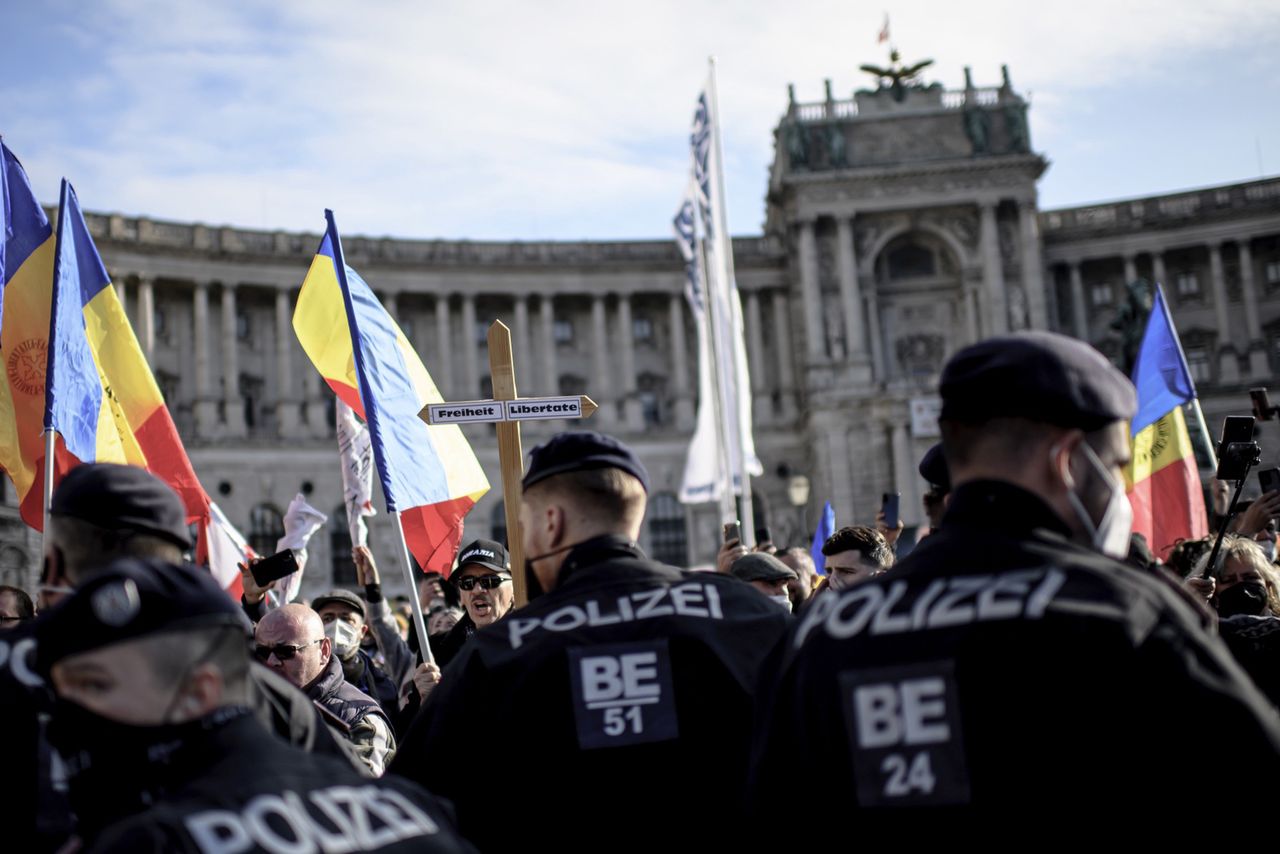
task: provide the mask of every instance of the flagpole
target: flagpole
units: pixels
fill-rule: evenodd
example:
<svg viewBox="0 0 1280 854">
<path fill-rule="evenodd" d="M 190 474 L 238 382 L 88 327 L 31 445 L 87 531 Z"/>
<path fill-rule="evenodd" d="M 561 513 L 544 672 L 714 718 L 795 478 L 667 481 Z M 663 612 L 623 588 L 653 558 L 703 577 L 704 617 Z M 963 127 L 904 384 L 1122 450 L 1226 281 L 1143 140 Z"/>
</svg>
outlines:
<svg viewBox="0 0 1280 854">
<path fill-rule="evenodd" d="M 1198 396 L 1191 400 L 1191 406 L 1212 468 L 1216 471 L 1218 465 L 1214 445 L 1203 412 Z"/>
<path fill-rule="evenodd" d="M 52 429 L 46 428 L 44 435 L 45 445 L 45 459 L 43 493 L 43 513 L 42 548 L 47 545 L 55 466 L 56 432 Z"/>
<path fill-rule="evenodd" d="M 730 522 L 738 517 L 734 506 L 733 477 L 731 459 L 725 429 L 725 404 L 723 400 L 723 376 L 720 365 L 718 339 L 711 312 L 711 304 L 714 298 L 707 275 L 705 252 L 705 239 L 698 239 L 695 234 L 695 251 L 705 299 L 702 320 L 704 337 L 708 344 L 705 355 L 711 360 L 710 369 L 712 373 L 712 406 L 720 440 L 716 443 L 720 462 L 721 481 L 719 492 L 719 499 L 722 523 Z"/>
<path fill-rule="evenodd" d="M 390 514 L 393 518 L 396 532 L 401 548 L 402 565 L 409 594 L 414 625 L 418 637 L 419 647 L 424 663 L 436 663 L 430 646 L 426 626 L 421 607 L 417 584 L 414 575 L 410 554 L 403 531 L 400 511 Z"/>
<path fill-rule="evenodd" d="M 716 239 L 722 243 L 723 251 L 717 254 L 725 276 L 724 293 L 728 299 L 736 293 L 736 282 L 731 239 L 727 226 L 727 206 L 725 188 L 724 169 L 715 56 L 709 58 L 709 108 L 716 169 L 712 173 L 719 215 L 716 227 Z M 748 440 L 745 421 L 741 416 L 742 396 L 746 395 L 748 412 L 752 404 L 750 389 L 735 388 L 734 403 L 737 409 L 730 424 L 736 426 L 740 483 L 742 499 L 742 544 L 749 548 L 755 545 L 754 512 L 748 466 Z M 723 307 L 730 313 L 725 329 L 737 333 L 732 303 Z M 736 341 L 731 341 L 732 355 L 735 361 L 730 375 L 736 385 L 737 378 L 736 353 Z M 717 361 L 725 353 L 717 352 Z M 728 478 L 732 486 L 732 471 Z"/>
</svg>

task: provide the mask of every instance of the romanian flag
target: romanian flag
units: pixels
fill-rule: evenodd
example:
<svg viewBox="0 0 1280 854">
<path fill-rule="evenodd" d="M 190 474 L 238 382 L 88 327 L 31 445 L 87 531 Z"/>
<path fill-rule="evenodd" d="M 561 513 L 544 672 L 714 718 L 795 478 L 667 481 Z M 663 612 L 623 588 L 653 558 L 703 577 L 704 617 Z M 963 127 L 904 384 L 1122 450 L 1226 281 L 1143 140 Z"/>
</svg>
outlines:
<svg viewBox="0 0 1280 854">
<path fill-rule="evenodd" d="M 471 447 L 456 425 L 428 426 L 417 416 L 425 405 L 444 401 L 439 391 L 401 329 L 379 303 L 370 287 L 344 262 L 340 240 L 331 211 L 326 211 L 328 228 L 302 286 L 293 318 L 293 328 L 305 352 L 336 395 L 367 423 L 388 512 L 398 512 L 407 545 L 422 569 L 448 574 L 461 541 L 463 517 L 488 490 L 488 481 Z"/>
<path fill-rule="evenodd" d="M 22 516 L 30 526 L 41 528 L 45 454 L 42 433 L 55 430 L 55 480 L 79 463 L 99 461 L 134 464 L 148 469 L 175 490 L 184 501 L 190 522 L 207 515 L 208 499 L 197 478 L 143 354 L 91 238 L 72 187 L 63 180 L 57 235 L 29 257 L 13 280 L 20 286 L 7 288 L 3 338 L 7 363 L 13 365 L 0 392 L 0 431 L 9 434 L 0 439 L 5 466 L 20 491 Z M 29 221 L 48 225 L 37 205 Z M 31 277 L 18 280 L 35 261 Z M 25 193 L 34 202 L 23 175 Z"/>
<path fill-rule="evenodd" d="M 1182 407 L 1196 399 L 1195 388 L 1161 288 L 1157 285 L 1155 300 L 1134 368 L 1133 380 L 1137 389 L 1139 408 L 1132 425 L 1132 461 L 1126 475 L 1134 518 L 1134 531 L 1144 535 L 1155 555 L 1163 555 L 1179 539 L 1204 537 L 1207 533 L 1207 521 L 1199 472 Z"/>
</svg>

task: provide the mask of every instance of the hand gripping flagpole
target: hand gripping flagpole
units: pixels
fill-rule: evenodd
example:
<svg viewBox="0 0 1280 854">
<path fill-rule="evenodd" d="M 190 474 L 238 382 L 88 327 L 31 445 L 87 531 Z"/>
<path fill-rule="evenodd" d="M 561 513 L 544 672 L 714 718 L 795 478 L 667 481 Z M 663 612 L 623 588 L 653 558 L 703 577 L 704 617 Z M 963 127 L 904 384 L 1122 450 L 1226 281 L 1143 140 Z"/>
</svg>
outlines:
<svg viewBox="0 0 1280 854">
<path fill-rule="evenodd" d="M 366 421 L 369 425 L 370 435 L 376 439 L 372 444 L 375 460 L 380 456 L 380 450 L 375 431 L 376 410 L 369 405 L 370 399 L 365 396 L 364 363 L 346 271 L 346 265 L 332 210 L 325 211 L 334 257 L 334 262 L 344 301 L 352 343 L 352 350 L 361 394 L 364 401 Z M 397 535 L 401 545 L 402 566 L 410 598 L 413 621 L 424 663 L 434 663 L 434 657 L 430 646 L 409 552 L 404 535 L 399 512 L 393 505 L 392 497 L 386 494 L 386 486 L 384 481 L 384 498 L 387 502 L 389 513 L 394 520 Z"/>
</svg>

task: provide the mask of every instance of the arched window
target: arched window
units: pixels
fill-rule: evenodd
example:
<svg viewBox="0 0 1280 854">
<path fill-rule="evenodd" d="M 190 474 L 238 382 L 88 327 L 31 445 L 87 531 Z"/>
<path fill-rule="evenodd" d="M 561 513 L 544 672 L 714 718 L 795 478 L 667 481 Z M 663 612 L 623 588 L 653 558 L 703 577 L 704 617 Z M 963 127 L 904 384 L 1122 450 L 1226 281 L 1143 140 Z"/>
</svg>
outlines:
<svg viewBox="0 0 1280 854">
<path fill-rule="evenodd" d="M 346 504 L 339 504 L 329 516 L 332 582 L 335 587 L 354 586 L 358 583 L 352 556 L 352 543 L 348 521 Z"/>
<path fill-rule="evenodd" d="M 679 567 L 687 566 L 688 556 L 684 508 L 674 494 L 668 493 L 659 493 L 649 502 L 648 515 L 649 540 L 651 557 L 655 560 Z"/>
<path fill-rule="evenodd" d="M 891 248 L 887 254 L 888 275 L 890 279 L 901 279 L 936 275 L 936 260 L 933 252 L 926 247 L 914 242 L 908 242 Z"/>
<path fill-rule="evenodd" d="M 267 556 L 275 553 L 277 542 L 285 535 L 282 515 L 279 510 L 272 505 L 264 503 L 256 506 L 251 510 L 248 538 L 249 544 L 259 556 Z"/>
<path fill-rule="evenodd" d="M 490 516 L 490 539 L 503 544 L 505 546 L 507 543 L 507 528 L 504 503 L 500 502 L 492 510 Z"/>
</svg>

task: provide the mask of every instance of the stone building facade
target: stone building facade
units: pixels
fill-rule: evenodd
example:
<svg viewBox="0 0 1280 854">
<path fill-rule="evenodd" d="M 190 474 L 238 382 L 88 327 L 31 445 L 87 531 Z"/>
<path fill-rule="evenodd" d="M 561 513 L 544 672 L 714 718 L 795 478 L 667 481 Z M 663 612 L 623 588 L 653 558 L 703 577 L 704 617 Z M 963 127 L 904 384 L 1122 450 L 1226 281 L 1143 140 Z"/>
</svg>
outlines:
<svg viewBox="0 0 1280 854">
<path fill-rule="evenodd" d="M 744 309 L 757 445 L 766 473 L 752 484 L 778 541 L 803 544 L 822 501 L 831 499 L 840 522 L 872 520 L 883 492 L 898 491 L 907 525 L 923 523 L 916 462 L 936 439 L 937 374 L 950 352 L 990 334 L 1021 328 L 1055 328 L 1087 339 L 1119 361 L 1123 337 L 1111 325 L 1126 297 L 1126 283 L 1142 277 L 1164 282 L 1212 426 L 1228 411 L 1248 411 L 1247 387 L 1267 384 L 1280 361 L 1280 178 L 1063 210 L 1038 210 L 1036 182 L 1049 164 L 1031 147 L 1025 103 L 1005 75 L 1001 86 L 950 91 L 907 81 L 809 104 L 790 103 L 775 132 L 776 154 L 767 188 L 765 234 L 734 240 L 735 266 Z M 638 449 L 654 479 L 643 541 L 653 555 L 683 565 L 712 559 L 720 533 L 714 505 L 684 507 L 676 499 L 696 406 L 695 330 L 683 297 L 683 266 L 673 242 L 490 242 L 384 239 L 345 237 L 346 260 L 373 286 L 416 347 L 448 400 L 487 397 L 490 391 L 484 332 L 494 318 L 511 326 L 522 395 L 590 393 L 602 406 L 590 425 L 618 435 Z M 86 217 L 203 483 L 234 523 L 262 550 L 273 549 L 283 509 L 299 491 L 331 521 L 313 541 L 305 595 L 352 579 L 335 442 L 332 398 L 295 341 L 290 314 L 320 235 L 257 231 L 94 214 Z M 0 513 L 0 578 L 32 585 L 38 568 L 38 538 L 19 523 L 9 484 Z M 467 519 L 467 536 L 505 535 L 493 427 L 464 427 L 495 487 Z M 389 585 L 399 577 L 390 522 L 379 515 L 370 530 Z M 792 506 L 787 487 L 793 473 L 812 482 L 807 506 Z M 526 449 L 565 425 L 533 422 L 525 427 Z"/>
</svg>

